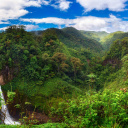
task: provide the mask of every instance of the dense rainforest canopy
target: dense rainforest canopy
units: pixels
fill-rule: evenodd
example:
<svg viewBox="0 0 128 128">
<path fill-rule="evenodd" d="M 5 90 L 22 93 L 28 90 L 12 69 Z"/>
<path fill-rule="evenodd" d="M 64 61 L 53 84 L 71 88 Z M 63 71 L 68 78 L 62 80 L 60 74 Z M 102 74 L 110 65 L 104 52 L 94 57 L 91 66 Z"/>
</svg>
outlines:
<svg viewBox="0 0 128 128">
<path fill-rule="evenodd" d="M 48 29 L 44 31 L 30 32 L 25 31 L 24 26 L 10 26 L 4 32 L 0 33 L 0 74 L 3 78 L 3 84 L 2 89 L 7 97 L 9 92 L 15 92 L 14 100 L 8 104 L 9 109 L 12 116 L 15 117 L 21 113 L 24 112 L 23 116 L 31 116 L 26 112 L 34 112 L 42 114 L 43 118 L 45 115 L 52 122 L 57 122 L 56 126 L 61 127 L 81 128 L 100 127 L 108 125 L 108 127 L 120 126 L 125 128 L 128 121 L 128 104 L 127 100 L 128 96 L 128 92 L 120 89 L 124 87 L 127 91 L 128 63 L 128 42 L 127 33 L 116 33 L 121 34 L 120 38 L 117 36 L 103 32 L 83 32 L 70 27 L 62 29 Z M 46 123 L 46 121 L 39 121 L 34 124 Z M 107 49 L 103 46 L 108 44 Z M 29 124 L 29 117 L 26 124 Z M 112 35 L 112 39 L 108 37 Z M 16 118 L 20 118 L 24 119 L 20 116 Z M 117 99 L 114 99 L 116 95 Z M 52 124 L 46 124 L 50 126 Z M 111 41 L 107 43 L 110 39 Z"/>
</svg>

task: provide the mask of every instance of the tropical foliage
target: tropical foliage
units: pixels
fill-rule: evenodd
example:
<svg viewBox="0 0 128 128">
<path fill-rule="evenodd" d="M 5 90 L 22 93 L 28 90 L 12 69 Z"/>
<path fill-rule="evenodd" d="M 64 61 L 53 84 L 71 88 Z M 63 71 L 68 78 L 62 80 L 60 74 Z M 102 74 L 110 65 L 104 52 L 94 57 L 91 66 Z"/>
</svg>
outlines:
<svg viewBox="0 0 128 128">
<path fill-rule="evenodd" d="M 21 126 L 12 126 L 0 125 L 0 127 L 22 127 L 54 128 L 94 128 L 92 127 L 101 128 L 127 128 L 128 120 L 128 44 L 127 34 L 122 32 L 113 33 L 108 35 L 106 32 L 83 32 L 70 27 L 62 29 L 49 29 L 44 31 L 32 32 L 26 32 L 24 26 L 11 26 L 5 31 L 0 34 L 0 74 L 3 78 L 2 89 L 7 100 L 8 107 L 11 115 L 14 117 L 18 115 L 22 124 Z M 33 113 L 40 114 L 41 120 L 37 119 L 37 116 L 33 117 Z M 108 47 L 107 52 L 103 51 L 105 44 Z M 102 39 L 103 43 L 97 42 Z M 110 43 L 107 43 L 108 39 Z"/>
</svg>

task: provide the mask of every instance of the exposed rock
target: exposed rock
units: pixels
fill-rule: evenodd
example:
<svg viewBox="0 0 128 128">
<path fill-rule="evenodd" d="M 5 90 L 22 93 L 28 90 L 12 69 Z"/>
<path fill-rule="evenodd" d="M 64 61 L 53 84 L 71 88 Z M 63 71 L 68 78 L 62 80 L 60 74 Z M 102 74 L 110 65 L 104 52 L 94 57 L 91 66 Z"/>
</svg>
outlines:
<svg viewBox="0 0 128 128">
<path fill-rule="evenodd" d="M 5 83 L 3 77 L 3 75 L 0 75 L 0 85 L 4 85 Z"/>
</svg>

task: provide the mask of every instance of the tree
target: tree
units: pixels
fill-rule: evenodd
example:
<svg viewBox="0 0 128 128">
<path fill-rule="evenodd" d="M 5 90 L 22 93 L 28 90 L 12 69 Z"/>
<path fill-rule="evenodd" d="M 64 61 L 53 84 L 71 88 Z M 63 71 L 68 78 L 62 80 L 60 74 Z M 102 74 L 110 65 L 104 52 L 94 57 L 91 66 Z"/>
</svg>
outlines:
<svg viewBox="0 0 128 128">
<path fill-rule="evenodd" d="M 56 53 L 52 56 L 52 59 L 55 63 L 58 69 L 58 73 L 60 73 L 60 69 L 63 69 L 67 66 L 69 66 L 65 63 L 66 57 L 64 53 L 60 53 L 58 52 Z"/>
<path fill-rule="evenodd" d="M 74 74 L 74 78 L 76 78 L 77 71 L 81 69 L 83 65 L 81 62 L 82 61 L 78 58 L 72 57 L 71 60 L 71 62 L 73 66 Z"/>
<path fill-rule="evenodd" d="M 48 53 L 43 53 L 42 56 L 43 61 L 47 62 L 49 59 L 50 58 Z"/>
<path fill-rule="evenodd" d="M 122 61 L 122 65 L 124 69 L 125 73 L 126 71 L 128 76 L 128 54 L 127 54 L 120 60 Z"/>
<path fill-rule="evenodd" d="M 92 90 L 93 88 L 93 84 L 96 80 L 97 76 L 93 73 L 90 74 L 86 76 L 90 77 L 89 78 L 89 83 L 92 84 Z"/>
<path fill-rule="evenodd" d="M 25 26 L 21 25 L 17 26 L 15 25 L 11 25 L 13 26 L 9 26 L 6 30 L 7 33 L 11 33 L 16 34 L 18 33 L 23 34 L 25 31 Z"/>
<path fill-rule="evenodd" d="M 45 42 L 49 42 L 51 40 L 57 40 L 57 36 L 54 31 L 52 31 L 49 29 L 43 33 L 42 38 L 43 36 L 43 41 Z"/>
</svg>

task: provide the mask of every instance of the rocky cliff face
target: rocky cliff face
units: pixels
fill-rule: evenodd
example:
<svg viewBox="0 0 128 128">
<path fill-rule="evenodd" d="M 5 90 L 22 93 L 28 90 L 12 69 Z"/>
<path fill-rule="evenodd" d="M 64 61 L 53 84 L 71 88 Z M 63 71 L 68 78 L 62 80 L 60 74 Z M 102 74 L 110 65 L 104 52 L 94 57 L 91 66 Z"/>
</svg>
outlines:
<svg viewBox="0 0 128 128">
<path fill-rule="evenodd" d="M 4 68 L 0 71 L 0 85 L 4 85 L 6 83 L 10 81 L 18 74 L 19 70 L 20 69 L 16 67 L 14 68 L 9 68 L 8 66 L 4 66 L 6 67 Z M 15 75 L 14 76 L 14 74 L 15 74 Z"/>
<path fill-rule="evenodd" d="M 0 75 L 0 85 L 4 85 L 5 84 L 4 80 L 3 75 Z"/>
</svg>

